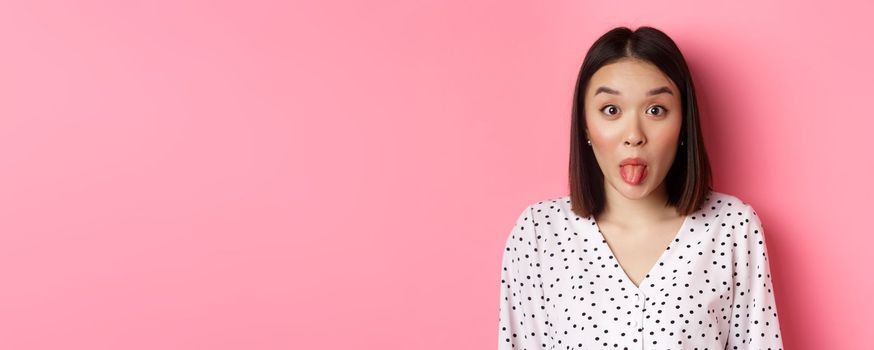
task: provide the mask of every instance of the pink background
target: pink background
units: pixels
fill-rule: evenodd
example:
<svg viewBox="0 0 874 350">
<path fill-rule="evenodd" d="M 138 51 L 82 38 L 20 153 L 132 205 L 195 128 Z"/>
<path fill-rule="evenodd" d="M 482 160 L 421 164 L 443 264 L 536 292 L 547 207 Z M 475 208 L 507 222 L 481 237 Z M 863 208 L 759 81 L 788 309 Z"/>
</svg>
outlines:
<svg viewBox="0 0 874 350">
<path fill-rule="evenodd" d="M 860 1 L 798 2 L 608 1 L 371 1 L 353 2 L 103 1 L 51 2 L 5 2 L 0 15 L 0 267 L 0 348 L 11 349 L 487 349 L 496 347 L 500 256 L 516 215 L 530 202 L 565 194 L 572 89 L 582 58 L 594 39 L 615 25 L 653 25 L 672 35 L 686 55 L 699 88 L 707 146 L 714 163 L 716 189 L 738 196 L 754 205 L 766 228 L 786 349 L 871 349 L 874 256 L 870 209 L 874 188 L 871 184 L 874 62 L 872 7 Z"/>
</svg>

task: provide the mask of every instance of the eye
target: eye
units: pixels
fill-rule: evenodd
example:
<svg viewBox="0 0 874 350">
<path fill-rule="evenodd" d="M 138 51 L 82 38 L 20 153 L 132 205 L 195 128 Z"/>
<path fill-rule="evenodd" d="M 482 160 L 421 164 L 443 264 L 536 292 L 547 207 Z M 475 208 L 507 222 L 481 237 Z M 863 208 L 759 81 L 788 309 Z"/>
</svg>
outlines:
<svg viewBox="0 0 874 350">
<path fill-rule="evenodd" d="M 648 111 L 655 115 L 662 115 L 666 113 L 667 113 L 667 109 L 662 106 L 658 105 L 657 105 L 649 108 Z M 653 113 L 651 112 L 656 111 Z M 662 113 L 657 113 L 660 112 Z"/>
<path fill-rule="evenodd" d="M 612 116 L 618 113 L 618 107 L 617 107 L 613 105 L 608 105 L 604 107 L 601 110 L 602 113 Z"/>
</svg>

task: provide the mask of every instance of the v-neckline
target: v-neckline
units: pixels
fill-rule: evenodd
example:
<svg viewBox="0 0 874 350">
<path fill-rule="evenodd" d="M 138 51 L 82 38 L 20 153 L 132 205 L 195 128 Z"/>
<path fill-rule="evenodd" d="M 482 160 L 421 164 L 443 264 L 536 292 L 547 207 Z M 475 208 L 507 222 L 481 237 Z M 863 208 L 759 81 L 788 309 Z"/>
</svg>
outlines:
<svg viewBox="0 0 874 350">
<path fill-rule="evenodd" d="M 642 290 L 643 288 L 650 279 L 654 277 L 655 270 L 659 267 L 661 263 L 665 262 L 670 251 L 676 250 L 675 247 L 681 240 L 682 235 L 690 221 L 690 215 L 684 215 L 683 222 L 667 246 L 662 251 L 659 257 L 652 265 L 641 280 L 636 286 L 630 277 L 615 255 L 613 250 L 608 243 L 596 220 L 592 216 L 592 220 L 597 233 L 601 240 L 601 246 L 607 250 L 627 282 L 630 287 L 637 291 Z"/>
</svg>

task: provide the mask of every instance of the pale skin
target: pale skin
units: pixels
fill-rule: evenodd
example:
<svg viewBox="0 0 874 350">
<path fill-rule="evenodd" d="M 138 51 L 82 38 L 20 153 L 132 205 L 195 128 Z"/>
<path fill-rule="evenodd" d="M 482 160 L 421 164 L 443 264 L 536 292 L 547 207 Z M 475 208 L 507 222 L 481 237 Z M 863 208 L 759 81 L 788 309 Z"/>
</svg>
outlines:
<svg viewBox="0 0 874 350">
<path fill-rule="evenodd" d="M 606 201 L 604 212 L 596 220 L 597 224 L 616 258 L 630 280 L 638 286 L 677 234 L 685 218 L 672 207 L 665 206 L 667 195 L 664 180 L 677 152 L 682 122 L 682 111 L 680 91 L 670 78 L 649 62 L 628 58 L 603 66 L 591 77 L 585 94 L 586 134 L 604 176 Z M 647 174 L 641 183 L 629 184 L 620 175 L 620 162 L 627 157 L 645 158 Z"/>
</svg>

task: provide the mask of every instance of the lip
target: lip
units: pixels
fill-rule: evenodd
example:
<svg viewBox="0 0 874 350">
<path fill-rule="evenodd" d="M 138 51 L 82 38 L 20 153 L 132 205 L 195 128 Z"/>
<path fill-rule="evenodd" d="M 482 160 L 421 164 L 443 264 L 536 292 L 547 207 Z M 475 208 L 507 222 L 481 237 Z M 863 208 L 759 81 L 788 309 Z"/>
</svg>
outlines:
<svg viewBox="0 0 874 350">
<path fill-rule="evenodd" d="M 621 167 L 627 165 L 642 165 L 646 166 L 647 164 L 645 160 L 641 158 L 637 157 L 634 157 L 630 158 L 626 158 L 621 161 L 619 165 Z"/>
</svg>

